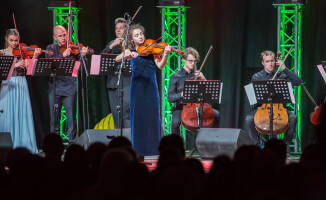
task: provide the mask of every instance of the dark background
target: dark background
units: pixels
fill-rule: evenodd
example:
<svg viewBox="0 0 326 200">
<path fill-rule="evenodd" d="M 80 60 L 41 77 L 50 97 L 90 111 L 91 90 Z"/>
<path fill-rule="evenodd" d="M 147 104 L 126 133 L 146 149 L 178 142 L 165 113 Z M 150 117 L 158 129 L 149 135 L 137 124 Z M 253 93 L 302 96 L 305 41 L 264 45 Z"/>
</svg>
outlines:
<svg viewBox="0 0 326 200">
<path fill-rule="evenodd" d="M 209 79 L 219 79 L 224 83 L 222 104 L 217 106 L 221 114 L 221 127 L 233 128 L 238 127 L 246 130 L 244 119 L 250 108 L 248 101 L 243 89 L 247 69 L 253 67 L 262 67 L 260 59 L 260 52 L 267 49 L 275 51 L 277 46 L 276 41 L 277 10 L 272 4 L 274 0 L 191 0 L 187 15 L 186 44 L 197 49 L 203 59 L 210 45 L 214 44 L 214 49 L 203 70 L 204 75 Z M 79 13 L 79 39 L 85 45 L 94 49 L 97 55 L 114 37 L 114 18 L 122 17 L 125 12 L 134 13 L 141 4 L 143 8 L 135 20 L 146 28 L 146 34 L 148 38 L 158 38 L 161 33 L 161 18 L 160 11 L 156 6 L 158 1 L 148 0 L 112 0 L 108 1 L 94 0 L 83 0 L 79 3 L 82 9 Z M 326 94 L 326 86 L 316 67 L 322 60 L 326 60 L 326 11 L 326 0 L 310 0 L 303 10 L 302 33 L 302 77 L 308 89 L 319 105 L 322 101 Z M 35 44 L 43 48 L 52 43 L 52 11 L 48 10 L 49 1 L 43 0 L 11 0 L 1 2 L 0 13 L 0 34 L 3 38 L 7 29 L 14 28 L 12 12 L 15 13 L 17 27 L 21 37 L 21 41 L 30 45 Z M 47 78 L 41 77 L 27 77 L 29 86 L 37 138 L 39 147 L 44 136 L 49 130 L 49 109 L 47 91 Z M 105 84 L 107 77 L 91 76 L 88 79 L 90 127 L 92 127 L 110 112 Z M 312 142 L 314 129 L 309 120 L 309 116 L 314 107 L 305 93 L 302 93 L 302 130 L 304 146 Z M 0 46 L 4 48 L 4 39 L 0 39 Z M 158 73 L 158 83 L 160 84 L 160 73 Z M 79 111 L 81 114 L 81 107 L 79 103 Z"/>
</svg>

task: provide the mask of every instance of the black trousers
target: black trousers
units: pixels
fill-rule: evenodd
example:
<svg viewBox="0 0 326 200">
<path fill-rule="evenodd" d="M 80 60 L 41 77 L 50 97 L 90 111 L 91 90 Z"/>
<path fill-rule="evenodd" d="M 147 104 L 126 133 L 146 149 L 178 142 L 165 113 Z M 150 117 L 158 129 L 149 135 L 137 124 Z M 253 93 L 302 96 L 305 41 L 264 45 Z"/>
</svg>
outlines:
<svg viewBox="0 0 326 200">
<path fill-rule="evenodd" d="M 71 96 L 64 96 L 56 95 L 55 101 L 58 105 L 56 117 L 56 121 L 54 124 L 53 114 L 54 110 L 53 109 L 53 100 L 54 102 L 53 96 L 53 92 L 51 92 L 49 96 L 50 114 L 50 131 L 53 132 L 60 133 L 60 125 L 61 111 L 62 105 L 64 106 L 66 113 L 67 120 L 68 126 L 68 137 L 69 143 L 75 143 L 77 139 L 77 130 L 76 111 L 76 104 L 77 94 L 75 94 Z"/>
<path fill-rule="evenodd" d="M 119 128 L 120 127 L 119 125 L 118 108 L 116 107 L 120 106 L 119 91 L 119 89 L 117 88 L 108 88 L 108 92 L 110 107 L 111 111 L 114 121 L 115 128 Z M 124 92 L 123 99 L 123 128 L 130 128 L 130 102 L 129 97 L 130 89 L 130 85 L 128 85 L 123 87 Z"/>
<path fill-rule="evenodd" d="M 176 134 L 180 135 L 181 116 L 182 110 L 175 110 L 172 114 L 171 131 L 172 134 Z M 213 128 L 218 128 L 219 126 L 219 122 L 220 116 L 219 111 L 218 111 L 214 109 L 213 108 L 214 116 Z"/>
<path fill-rule="evenodd" d="M 254 109 L 250 114 L 246 116 L 246 123 L 249 127 L 249 135 L 257 145 L 260 145 L 259 136 L 259 134 L 255 127 L 254 121 L 254 117 L 257 111 L 257 109 Z M 293 137 L 293 134 L 295 131 L 297 120 L 297 116 L 291 112 L 287 111 L 288 115 L 289 127 L 285 133 L 284 132 L 284 137 L 283 141 L 288 145 L 291 141 Z"/>
</svg>

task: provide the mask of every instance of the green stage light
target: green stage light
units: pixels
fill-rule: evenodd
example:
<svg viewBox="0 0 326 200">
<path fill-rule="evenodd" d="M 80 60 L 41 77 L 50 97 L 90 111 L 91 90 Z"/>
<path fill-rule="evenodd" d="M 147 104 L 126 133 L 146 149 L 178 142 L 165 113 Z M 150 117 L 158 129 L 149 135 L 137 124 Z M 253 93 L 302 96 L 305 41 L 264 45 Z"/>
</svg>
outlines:
<svg viewBox="0 0 326 200">
<path fill-rule="evenodd" d="M 180 49 L 184 50 L 186 45 L 186 10 L 190 7 L 182 6 L 158 6 L 161 12 L 161 25 L 162 35 L 166 35 L 161 39 L 173 48 Z M 174 52 L 172 52 L 169 56 L 167 64 L 162 71 L 161 88 L 161 114 L 162 124 L 164 131 L 164 135 L 170 134 L 171 118 L 171 114 L 172 104 L 169 103 L 167 99 L 169 83 L 171 75 L 181 68 L 181 56 Z"/>
</svg>

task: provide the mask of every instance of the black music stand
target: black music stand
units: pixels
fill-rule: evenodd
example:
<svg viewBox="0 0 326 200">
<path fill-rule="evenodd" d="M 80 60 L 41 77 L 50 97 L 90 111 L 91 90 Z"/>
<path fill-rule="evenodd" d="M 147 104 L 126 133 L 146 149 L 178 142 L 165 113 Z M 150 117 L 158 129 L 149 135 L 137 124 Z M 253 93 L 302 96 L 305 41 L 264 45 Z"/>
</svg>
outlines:
<svg viewBox="0 0 326 200">
<path fill-rule="evenodd" d="M 121 64 L 120 62 L 116 62 L 115 59 L 118 55 L 119 54 L 108 54 L 104 53 L 100 55 L 92 55 L 91 69 L 90 74 L 93 75 L 109 75 L 118 77 L 119 68 Z M 123 75 L 127 77 L 131 77 L 132 73 L 131 65 L 129 61 L 126 61 L 125 64 L 126 69 L 124 70 L 123 71 Z"/>
<path fill-rule="evenodd" d="M 323 78 L 325 83 L 326 83 L 326 61 L 322 61 L 322 65 L 317 65 L 317 67 L 320 73 Z"/>
<path fill-rule="evenodd" d="M 16 62 L 16 58 L 13 56 L 0 56 L 0 84 L 2 80 L 10 80 L 11 77 L 14 69 L 14 66 Z"/>
<path fill-rule="evenodd" d="M 196 80 L 188 80 L 184 82 L 183 95 L 182 103 L 200 103 L 200 108 L 197 113 L 199 118 L 198 122 L 198 126 L 202 128 L 203 122 L 203 104 L 206 103 L 221 103 L 222 91 L 223 83 L 218 80 L 204 80 L 200 81 Z M 188 157 L 191 157 L 197 149 L 197 145 L 190 153 Z"/>
<path fill-rule="evenodd" d="M 101 54 L 101 59 L 99 75 L 106 75 L 117 76 L 118 78 L 119 70 L 121 64 L 120 62 L 116 62 L 115 60 L 118 55 L 119 54 L 109 54 L 103 53 L 105 54 Z M 131 65 L 129 61 L 125 61 L 125 68 L 122 72 L 122 75 L 127 77 L 131 77 L 132 76 L 132 72 Z"/>
<path fill-rule="evenodd" d="M 56 131 L 55 128 L 56 118 L 58 110 L 59 105 L 55 103 L 56 91 L 56 81 L 55 83 L 56 76 L 77 76 L 77 71 L 78 69 L 75 70 L 76 59 L 68 59 L 64 58 L 62 59 L 54 58 L 56 59 L 48 58 L 43 58 L 41 59 L 35 60 L 35 63 L 33 69 L 32 75 L 35 76 L 48 76 L 52 77 L 53 83 L 53 113 L 52 115 L 54 132 Z"/>
<path fill-rule="evenodd" d="M 0 86 L 2 82 L 2 80 L 10 80 L 14 69 L 14 66 L 16 62 L 16 58 L 13 56 L 0 56 Z M 1 110 L 0 109 L 0 113 L 2 113 L 5 111 Z"/>
<path fill-rule="evenodd" d="M 104 53 L 100 55 L 92 55 L 91 71 L 90 74 L 93 75 L 108 75 L 118 77 L 121 64 L 120 62 L 116 62 L 115 60 L 118 55 L 119 54 L 110 54 Z M 118 108 L 118 120 L 119 128 L 123 129 L 123 116 L 121 116 L 123 113 L 123 81 L 119 82 L 120 86 L 119 85 L 120 94 L 119 92 L 120 105 Z M 123 76 L 130 77 L 132 76 L 132 72 L 131 65 L 129 61 L 125 61 L 124 64 L 125 69 L 122 70 L 121 78 L 123 78 Z"/>
<path fill-rule="evenodd" d="M 284 80 L 267 80 L 263 81 L 254 81 L 250 84 L 246 86 L 245 87 L 246 92 L 250 103 L 250 105 L 257 104 L 262 104 L 267 103 L 272 105 L 274 103 L 295 103 L 295 101 L 291 82 L 288 82 Z M 270 120 L 270 130 L 269 139 L 273 139 L 273 106 L 270 106 L 270 110 L 269 114 Z"/>
</svg>

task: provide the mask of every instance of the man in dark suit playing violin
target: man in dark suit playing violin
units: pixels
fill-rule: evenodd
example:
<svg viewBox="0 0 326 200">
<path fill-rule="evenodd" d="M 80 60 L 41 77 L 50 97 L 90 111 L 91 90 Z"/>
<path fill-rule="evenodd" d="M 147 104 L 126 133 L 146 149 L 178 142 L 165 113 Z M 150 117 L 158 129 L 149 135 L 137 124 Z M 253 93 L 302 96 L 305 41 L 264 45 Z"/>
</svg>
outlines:
<svg viewBox="0 0 326 200">
<path fill-rule="evenodd" d="M 252 77 L 251 81 L 256 81 L 267 80 L 272 79 L 275 73 L 275 64 L 281 67 L 282 71 L 278 73 L 275 79 L 281 80 L 285 80 L 291 82 L 292 86 L 299 86 L 303 81 L 293 72 L 288 69 L 283 62 L 279 59 L 275 60 L 275 54 L 271 51 L 264 51 L 261 53 L 262 65 L 265 67 L 262 71 L 255 73 Z M 286 132 L 285 132 L 283 141 L 286 143 L 287 147 L 288 154 L 289 156 L 289 149 L 288 145 L 289 145 L 291 141 L 296 127 L 297 119 L 296 115 L 291 112 L 287 111 L 288 115 L 288 120 L 289 126 Z M 255 127 L 254 121 L 254 117 L 257 111 L 257 107 L 262 105 L 256 105 L 256 107 L 246 118 L 246 123 L 249 127 L 249 135 L 254 141 L 259 147 L 260 145 L 259 136 L 258 132 Z"/>
<path fill-rule="evenodd" d="M 183 97 L 183 86 L 185 81 L 189 79 L 194 79 L 198 73 L 194 71 L 195 64 L 199 59 L 199 55 L 197 51 L 191 47 L 187 47 L 182 57 L 184 64 L 183 68 L 174 73 L 170 78 L 168 93 L 168 100 L 170 103 L 174 103 L 174 107 L 172 110 L 172 118 L 171 133 L 180 135 L 181 116 L 183 105 L 182 101 Z M 219 125 L 219 111 L 213 109 L 214 113 L 214 120 L 213 127 L 218 129 Z M 199 75 L 201 79 L 205 80 L 205 78 L 201 72 Z"/>
<path fill-rule="evenodd" d="M 54 122 L 53 115 L 54 97 L 53 99 L 54 91 L 53 78 L 49 78 L 49 94 L 50 116 L 51 121 L 50 126 L 50 131 L 58 133 L 60 132 L 60 127 L 59 123 L 62 105 L 64 105 L 66 111 L 66 115 L 68 124 L 68 137 L 69 143 L 75 143 L 77 139 L 76 109 L 77 89 L 77 77 L 61 76 L 57 76 L 55 79 L 56 88 L 55 89 L 55 104 L 58 105 L 56 114 L 56 122 Z M 67 43 L 67 34 L 66 29 L 62 26 L 55 26 L 53 32 L 53 38 L 58 42 L 47 46 L 47 50 L 53 52 L 53 55 L 46 55 L 45 58 L 73 58 L 79 61 L 80 55 L 79 54 L 75 56 L 71 55 L 71 48 L 67 48 L 62 54 L 59 49 Z M 82 47 L 82 56 L 85 57 L 89 47 Z"/>
<path fill-rule="evenodd" d="M 119 98 L 119 86 L 117 85 L 118 79 L 118 75 L 109 75 L 107 79 L 108 96 L 109 98 L 110 108 L 114 121 L 115 128 L 119 128 L 118 120 L 118 108 L 121 104 Z M 117 18 L 115 21 L 115 29 L 116 39 L 108 43 L 106 47 L 100 54 L 106 53 L 111 54 L 120 54 L 122 51 L 121 46 L 124 39 L 124 34 L 127 27 L 127 21 L 122 18 Z M 129 97 L 130 85 L 131 81 L 131 77 L 123 76 L 123 88 L 124 92 L 123 99 L 123 128 L 130 128 L 130 116 Z"/>
</svg>

